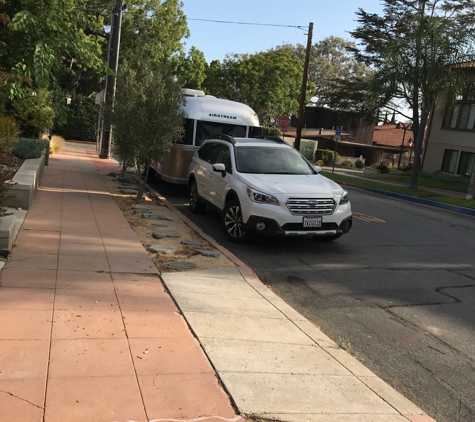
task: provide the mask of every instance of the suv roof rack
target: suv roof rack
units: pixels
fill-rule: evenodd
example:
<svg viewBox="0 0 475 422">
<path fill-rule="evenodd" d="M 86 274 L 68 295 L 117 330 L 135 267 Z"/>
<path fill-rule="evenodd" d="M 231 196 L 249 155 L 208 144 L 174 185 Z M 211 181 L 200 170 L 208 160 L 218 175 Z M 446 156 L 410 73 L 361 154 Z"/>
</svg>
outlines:
<svg viewBox="0 0 475 422">
<path fill-rule="evenodd" d="M 218 139 L 229 142 L 234 145 L 235 144 L 235 140 L 233 136 L 228 135 L 224 134 L 218 134 L 209 139 Z"/>
<path fill-rule="evenodd" d="M 287 144 L 284 140 L 278 137 L 272 136 L 259 135 L 254 137 L 254 138 L 259 139 L 263 139 L 273 141 L 277 143 L 286 144 Z"/>
</svg>

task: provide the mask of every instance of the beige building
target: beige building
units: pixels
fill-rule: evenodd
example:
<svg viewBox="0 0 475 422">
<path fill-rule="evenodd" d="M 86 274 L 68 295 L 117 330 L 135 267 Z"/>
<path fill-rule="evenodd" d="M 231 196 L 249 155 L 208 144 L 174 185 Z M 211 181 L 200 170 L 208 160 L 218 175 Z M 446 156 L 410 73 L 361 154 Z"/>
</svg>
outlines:
<svg viewBox="0 0 475 422">
<path fill-rule="evenodd" d="M 445 115 L 439 110 L 435 110 L 431 120 L 423 160 L 423 171 L 432 173 L 436 171 L 441 171 L 448 174 L 470 176 L 475 162 L 475 95 L 465 95 L 459 97 L 452 109 L 448 111 Z"/>
</svg>

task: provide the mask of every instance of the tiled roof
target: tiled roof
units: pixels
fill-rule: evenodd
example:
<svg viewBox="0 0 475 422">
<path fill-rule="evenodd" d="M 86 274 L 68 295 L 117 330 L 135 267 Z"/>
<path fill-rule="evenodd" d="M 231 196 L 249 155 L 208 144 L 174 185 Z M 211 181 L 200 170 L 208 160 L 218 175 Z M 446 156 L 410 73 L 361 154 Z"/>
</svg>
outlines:
<svg viewBox="0 0 475 422">
<path fill-rule="evenodd" d="M 404 131 L 401 126 L 401 128 L 396 128 L 394 124 L 385 124 L 387 125 L 376 126 L 374 129 L 373 144 L 387 146 L 394 146 L 392 147 L 400 146 L 402 143 L 404 135 Z M 407 146 L 410 138 L 413 138 L 413 134 L 411 130 L 406 130 L 404 145 Z M 404 125 L 411 127 L 410 123 Z"/>
<path fill-rule="evenodd" d="M 475 69 L 475 61 L 468 61 L 466 62 L 456 63 L 454 66 L 454 67 L 464 69 Z"/>
</svg>

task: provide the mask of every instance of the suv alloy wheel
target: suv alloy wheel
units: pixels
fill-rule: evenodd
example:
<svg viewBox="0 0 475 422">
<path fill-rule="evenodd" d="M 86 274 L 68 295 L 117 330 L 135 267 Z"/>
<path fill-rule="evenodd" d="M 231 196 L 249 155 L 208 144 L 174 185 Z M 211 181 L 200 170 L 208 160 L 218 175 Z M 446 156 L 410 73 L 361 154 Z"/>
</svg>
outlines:
<svg viewBox="0 0 475 422">
<path fill-rule="evenodd" d="M 221 220 L 222 228 L 226 237 L 231 241 L 235 243 L 244 243 L 249 239 L 249 234 L 246 230 L 242 217 L 241 206 L 239 200 L 235 199 L 227 202 L 224 208 L 221 216 Z"/>
</svg>

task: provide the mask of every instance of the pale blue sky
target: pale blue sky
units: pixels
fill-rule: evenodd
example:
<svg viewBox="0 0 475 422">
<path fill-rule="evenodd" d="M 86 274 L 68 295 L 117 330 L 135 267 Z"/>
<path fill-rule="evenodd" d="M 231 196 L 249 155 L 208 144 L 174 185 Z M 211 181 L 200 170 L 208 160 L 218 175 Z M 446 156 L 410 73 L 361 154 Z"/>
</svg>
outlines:
<svg viewBox="0 0 475 422">
<path fill-rule="evenodd" d="M 306 32 L 295 28 L 237 25 L 195 21 L 190 19 L 201 19 L 302 26 L 308 26 L 309 22 L 314 22 L 313 44 L 329 36 L 337 36 L 347 39 L 352 39 L 348 32 L 356 28 L 356 9 L 361 8 L 368 12 L 377 13 L 381 12 L 382 8 L 379 0 L 295 0 L 291 1 L 275 0 L 184 0 L 184 11 L 188 18 L 188 25 L 192 36 L 186 40 L 185 50 L 188 51 L 193 45 L 203 52 L 208 63 L 216 59 L 222 60 L 229 53 L 254 53 L 267 50 L 283 43 L 301 44 L 306 45 L 307 39 Z"/>
</svg>

